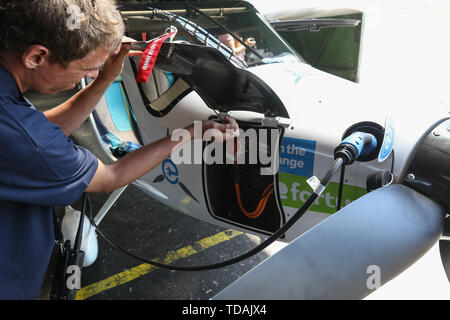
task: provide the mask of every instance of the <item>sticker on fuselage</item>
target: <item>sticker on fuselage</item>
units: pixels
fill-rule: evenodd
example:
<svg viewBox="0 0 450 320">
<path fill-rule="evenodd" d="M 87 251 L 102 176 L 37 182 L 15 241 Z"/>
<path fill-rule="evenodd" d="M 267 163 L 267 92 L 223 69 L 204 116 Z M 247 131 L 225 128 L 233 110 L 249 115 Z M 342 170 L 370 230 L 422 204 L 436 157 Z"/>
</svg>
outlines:
<svg viewBox="0 0 450 320">
<path fill-rule="evenodd" d="M 178 178 L 179 172 L 177 167 L 173 161 L 169 159 L 165 159 L 162 163 L 162 171 L 165 178 L 169 183 L 173 184 L 177 184 L 179 180 Z"/>
<path fill-rule="evenodd" d="M 292 65 L 298 68 L 292 69 L 283 69 L 284 71 L 288 73 L 292 76 L 293 84 L 296 85 L 304 78 L 314 75 L 311 71 L 311 69 L 304 68 L 307 66 L 305 65 L 301 65 L 302 67 L 299 71 L 299 66 L 298 64 L 294 64 Z"/>
<path fill-rule="evenodd" d="M 314 158 L 316 146 L 316 141 L 292 138 L 284 137 L 280 147 L 279 171 L 282 172 L 307 177 L 313 176 L 314 162 Z"/>
<path fill-rule="evenodd" d="M 287 173 L 279 172 L 279 190 L 281 202 L 284 207 L 299 208 L 306 202 L 313 192 L 307 182 L 308 177 L 304 177 Z M 340 183 L 330 182 L 319 198 L 318 197 L 310 209 L 312 211 L 330 214 L 335 213 L 337 209 L 337 203 L 339 184 Z M 344 207 L 367 193 L 367 191 L 363 188 L 358 187 L 345 184 L 343 188 L 342 195 L 341 206 Z"/>
<path fill-rule="evenodd" d="M 163 161 L 161 166 L 162 170 L 162 174 L 157 176 L 153 181 L 153 183 L 157 183 L 161 182 L 165 180 L 169 182 L 170 184 L 174 185 L 178 184 L 181 189 L 191 198 L 198 203 L 200 203 L 185 184 L 179 180 L 179 171 L 176 165 L 171 159 L 168 158 Z"/>
<path fill-rule="evenodd" d="M 385 132 L 381 149 L 380 150 L 378 157 L 378 162 L 382 162 L 388 158 L 392 151 L 394 147 L 395 139 L 395 128 L 393 120 L 388 117 L 386 120 L 385 125 Z"/>
<path fill-rule="evenodd" d="M 282 141 L 280 148 L 279 177 L 279 190 L 281 202 L 284 207 L 299 208 L 304 204 L 313 192 L 307 182 L 308 179 L 313 176 L 316 147 L 316 141 L 310 140 L 291 138 L 284 137 Z M 312 211 L 331 214 L 336 212 L 337 208 L 337 200 L 339 187 L 339 183 L 330 182 L 319 198 L 315 202 L 310 209 Z M 344 184 L 342 195 L 341 206 L 343 207 L 367 193 L 364 188 Z"/>
</svg>

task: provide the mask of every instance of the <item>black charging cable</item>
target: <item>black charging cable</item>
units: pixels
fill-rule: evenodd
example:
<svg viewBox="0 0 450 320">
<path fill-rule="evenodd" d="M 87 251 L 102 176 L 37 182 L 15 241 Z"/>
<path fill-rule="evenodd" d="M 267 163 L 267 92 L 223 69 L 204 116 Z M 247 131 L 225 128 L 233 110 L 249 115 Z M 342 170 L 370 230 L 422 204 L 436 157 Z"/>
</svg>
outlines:
<svg viewBox="0 0 450 320">
<path fill-rule="evenodd" d="M 341 209 L 342 205 L 342 197 L 343 189 L 345 174 L 345 164 L 343 164 L 341 168 L 340 178 L 339 183 L 338 193 L 337 200 L 337 210 L 335 211 L 339 211 Z"/>
<path fill-rule="evenodd" d="M 162 264 L 139 256 L 132 253 L 125 249 L 112 239 L 95 224 L 92 217 L 92 208 L 89 196 L 87 198 L 90 214 L 89 220 L 99 234 L 112 245 L 131 257 L 154 266 L 166 269 L 178 271 L 202 271 L 220 268 L 231 265 L 246 259 L 260 252 L 286 233 L 307 211 L 313 204 L 316 199 L 321 195 L 334 175 L 340 170 L 343 165 L 350 165 L 367 149 L 371 149 L 376 148 L 377 142 L 375 137 L 370 134 L 362 132 L 355 132 L 340 143 L 334 152 L 335 159 L 333 164 L 321 180 L 315 177 L 310 184 L 314 191 L 307 200 L 286 224 L 268 238 L 262 243 L 253 249 L 242 255 L 229 260 L 214 264 L 194 267 L 187 267 Z M 343 179 L 343 173 L 340 178 Z"/>
<path fill-rule="evenodd" d="M 331 179 L 338 171 L 344 162 L 343 158 L 337 158 L 334 162 L 330 170 L 328 171 L 307 200 L 289 221 L 257 247 L 242 255 L 232 259 L 215 264 L 193 267 L 176 266 L 163 264 L 144 258 L 132 253 L 125 249 L 115 241 L 108 236 L 103 230 L 96 225 L 91 216 L 88 218 L 99 234 L 109 243 L 127 255 L 140 261 L 158 267 L 171 270 L 180 271 L 202 271 L 220 268 L 242 261 L 262 251 L 288 231 L 303 215 L 312 205 L 325 189 Z M 87 198 L 90 211 L 92 214 L 92 208 L 89 196 Z"/>
</svg>

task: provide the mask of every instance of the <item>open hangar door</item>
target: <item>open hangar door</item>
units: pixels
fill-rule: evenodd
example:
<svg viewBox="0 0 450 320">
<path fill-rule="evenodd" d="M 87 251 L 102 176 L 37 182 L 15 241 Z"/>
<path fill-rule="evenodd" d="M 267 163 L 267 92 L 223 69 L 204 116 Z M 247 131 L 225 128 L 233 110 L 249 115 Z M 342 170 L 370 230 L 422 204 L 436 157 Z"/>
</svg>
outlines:
<svg viewBox="0 0 450 320">
<path fill-rule="evenodd" d="M 359 66 L 361 49 L 363 22 L 362 24 L 363 13 L 356 10 L 338 9 L 331 10 L 309 10 L 293 11 L 286 13 L 267 14 L 266 16 L 271 24 L 278 32 L 301 57 L 309 64 L 316 68 L 354 82 L 359 82 Z"/>
</svg>

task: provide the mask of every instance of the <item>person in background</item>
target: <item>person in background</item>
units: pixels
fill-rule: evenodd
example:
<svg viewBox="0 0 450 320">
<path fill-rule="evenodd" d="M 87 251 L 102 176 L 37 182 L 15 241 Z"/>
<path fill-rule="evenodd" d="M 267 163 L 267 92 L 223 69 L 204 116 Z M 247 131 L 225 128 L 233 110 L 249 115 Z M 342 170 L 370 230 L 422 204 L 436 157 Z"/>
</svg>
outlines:
<svg viewBox="0 0 450 320">
<path fill-rule="evenodd" d="M 222 34 L 218 36 L 218 40 L 223 43 L 228 47 L 233 50 L 234 55 L 241 61 L 245 61 L 245 55 L 246 47 L 241 43 L 234 38 L 231 34 L 227 33 L 228 34 Z M 251 48 L 255 46 L 256 44 L 255 40 L 250 37 L 245 39 L 244 43 L 250 47 Z M 233 34 L 238 37 L 238 38 L 242 40 L 242 36 L 241 38 L 238 33 Z"/>
</svg>

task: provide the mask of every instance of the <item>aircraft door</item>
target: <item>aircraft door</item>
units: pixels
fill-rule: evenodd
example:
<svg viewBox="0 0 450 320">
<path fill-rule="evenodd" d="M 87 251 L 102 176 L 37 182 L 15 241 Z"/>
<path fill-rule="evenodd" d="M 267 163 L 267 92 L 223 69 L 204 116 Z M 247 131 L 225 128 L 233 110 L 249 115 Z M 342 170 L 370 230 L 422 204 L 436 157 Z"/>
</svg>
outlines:
<svg viewBox="0 0 450 320">
<path fill-rule="evenodd" d="M 210 214 L 214 218 L 245 229 L 265 234 L 271 234 L 280 228 L 285 222 L 285 218 L 278 191 L 278 167 L 279 147 L 284 131 L 282 127 L 238 121 L 241 131 L 240 137 L 222 145 L 222 149 L 215 147 L 213 143 L 205 144 L 204 148 L 203 181 L 206 201 Z M 213 160 L 223 159 L 223 162 Z"/>
</svg>

